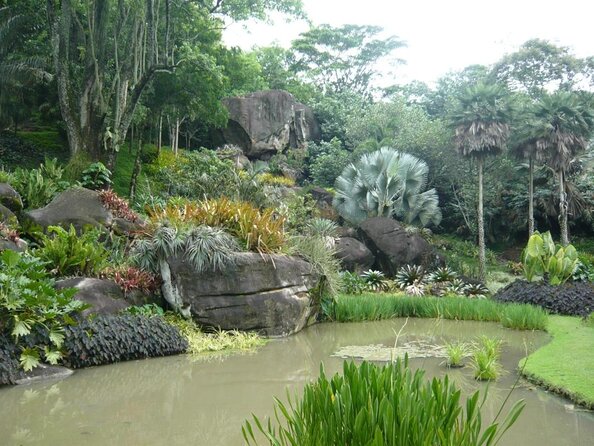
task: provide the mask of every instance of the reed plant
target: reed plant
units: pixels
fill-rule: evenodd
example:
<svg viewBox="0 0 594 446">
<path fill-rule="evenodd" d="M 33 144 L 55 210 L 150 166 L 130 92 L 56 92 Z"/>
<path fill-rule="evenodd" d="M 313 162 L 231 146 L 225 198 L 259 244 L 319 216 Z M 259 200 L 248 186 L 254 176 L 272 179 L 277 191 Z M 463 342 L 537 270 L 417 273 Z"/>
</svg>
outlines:
<svg viewBox="0 0 594 446">
<path fill-rule="evenodd" d="M 456 342 L 454 343 L 449 343 L 445 344 L 445 351 L 447 356 L 446 361 L 446 366 L 453 368 L 464 367 L 463 361 L 470 353 L 469 344 L 462 342 Z"/>
<path fill-rule="evenodd" d="M 463 403 L 460 389 L 446 377 L 427 381 L 422 370 L 410 371 L 407 358 L 382 366 L 364 362 L 359 365 L 345 361 L 342 374 L 337 374 L 330 378 L 326 377 L 323 368 L 317 381 L 306 385 L 301 399 L 295 400 L 289 399 L 287 405 L 276 398 L 274 419 L 264 423 L 254 415 L 252 420 L 246 422 L 242 430 L 247 445 L 263 443 L 278 446 L 292 445 L 309 446 L 335 445 L 368 446 L 487 446 L 496 445 L 522 412 L 524 401 L 518 401 L 510 410 L 504 420 L 495 419 L 490 425 L 484 425 L 481 411 L 488 394 L 477 391 Z"/>
<path fill-rule="evenodd" d="M 334 319 L 341 322 L 370 321 L 402 317 L 439 318 L 461 320 L 468 320 L 492 322 L 502 322 L 506 327 L 523 330 L 542 330 L 546 328 L 547 316 L 543 310 L 527 304 L 517 304 L 509 305 L 486 299 L 479 300 L 462 297 L 413 297 L 399 294 L 364 293 L 360 295 L 352 295 L 340 294 L 336 300 Z"/>
<path fill-rule="evenodd" d="M 496 380 L 500 375 L 502 371 L 502 367 L 497 357 L 484 348 L 480 348 L 474 351 L 471 362 L 471 366 L 473 367 L 475 380 L 488 381 Z"/>
</svg>

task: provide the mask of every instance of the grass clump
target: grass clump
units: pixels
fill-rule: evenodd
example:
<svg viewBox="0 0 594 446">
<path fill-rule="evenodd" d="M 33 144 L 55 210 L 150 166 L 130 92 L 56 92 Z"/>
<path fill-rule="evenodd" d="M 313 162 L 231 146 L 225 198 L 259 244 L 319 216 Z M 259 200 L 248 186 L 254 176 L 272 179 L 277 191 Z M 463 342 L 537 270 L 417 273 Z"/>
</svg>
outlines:
<svg viewBox="0 0 594 446">
<path fill-rule="evenodd" d="M 217 331 L 213 333 L 206 333 L 202 331 L 194 321 L 179 316 L 173 313 L 165 313 L 165 320 L 170 324 L 176 327 L 187 340 L 189 345 L 187 353 L 196 355 L 210 352 L 233 351 L 251 351 L 265 344 L 267 342 L 256 333 L 250 332 L 241 332 L 236 330 L 230 331 Z"/>
<path fill-rule="evenodd" d="M 594 357 L 593 353 L 594 333 L 594 327 L 586 325 L 577 317 L 550 315 L 547 331 L 553 336 L 551 342 L 537 350 L 519 363 L 523 373 L 529 380 L 564 396 L 590 409 L 594 409 Z"/>
<path fill-rule="evenodd" d="M 463 367 L 463 361 L 470 353 L 469 347 L 467 343 L 459 342 L 454 343 L 448 343 L 445 345 L 445 349 L 447 357 L 446 361 L 446 365 L 451 368 L 456 368 Z"/>
<path fill-rule="evenodd" d="M 342 375 L 337 374 L 330 378 L 326 377 L 323 368 L 317 381 L 306 385 L 302 399 L 286 404 L 276 399 L 275 422 L 263 423 L 255 416 L 243 426 L 243 434 L 247 444 L 257 444 L 257 438 L 262 434 L 270 445 L 332 445 L 409 446 L 432 445 L 481 446 L 496 445 L 507 430 L 518 418 L 524 407 L 523 401 L 517 402 L 500 423 L 496 418 L 490 426 L 483 426 L 481 411 L 486 398 L 477 391 L 463 405 L 460 391 L 446 376 L 427 381 L 422 370 L 410 371 L 406 359 L 383 366 L 365 362 L 359 365 L 349 362 L 344 363 Z"/>
<path fill-rule="evenodd" d="M 364 293 L 356 296 L 341 294 L 336 300 L 334 319 L 341 322 L 370 321 L 402 317 L 439 318 L 461 320 L 469 320 L 491 322 L 503 322 L 505 327 L 524 330 L 542 330 L 546 328 L 547 315 L 543 310 L 526 304 L 520 305 L 510 310 L 509 305 L 503 304 L 487 299 L 470 299 L 462 297 L 412 297 L 401 294 L 386 294 Z"/>
<path fill-rule="evenodd" d="M 474 370 L 475 379 L 483 381 L 487 381 L 496 380 L 501 374 L 503 369 L 499 361 L 501 350 L 502 341 L 500 339 L 492 338 L 485 336 L 480 336 L 474 348 L 471 364 Z"/>
</svg>

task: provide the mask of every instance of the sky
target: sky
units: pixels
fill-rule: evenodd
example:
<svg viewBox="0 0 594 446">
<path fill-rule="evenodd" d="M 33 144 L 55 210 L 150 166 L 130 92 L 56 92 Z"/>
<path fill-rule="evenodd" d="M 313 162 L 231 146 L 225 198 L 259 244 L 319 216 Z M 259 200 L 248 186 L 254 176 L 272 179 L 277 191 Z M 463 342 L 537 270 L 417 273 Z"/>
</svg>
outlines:
<svg viewBox="0 0 594 446">
<path fill-rule="evenodd" d="M 379 81 L 379 85 L 403 84 L 415 80 L 431 83 L 449 71 L 457 71 L 473 64 L 491 65 L 507 53 L 515 52 L 522 43 L 532 38 L 546 39 L 560 46 L 568 46 L 577 57 L 594 56 L 594 4 L 588 0 L 492 0 L 488 2 L 479 0 L 303 0 L 306 12 L 314 25 L 326 23 L 336 27 L 345 24 L 374 25 L 381 26 L 388 35 L 395 35 L 407 44 L 406 48 L 396 50 L 394 55 L 407 63 L 391 68 L 384 67 L 383 79 Z M 279 16 L 272 25 L 250 23 L 245 26 L 240 23 L 231 24 L 224 33 L 224 39 L 227 44 L 248 50 L 255 45 L 262 46 L 277 43 L 288 48 L 291 41 L 308 28 L 307 23 L 294 20 L 288 23 Z"/>
</svg>

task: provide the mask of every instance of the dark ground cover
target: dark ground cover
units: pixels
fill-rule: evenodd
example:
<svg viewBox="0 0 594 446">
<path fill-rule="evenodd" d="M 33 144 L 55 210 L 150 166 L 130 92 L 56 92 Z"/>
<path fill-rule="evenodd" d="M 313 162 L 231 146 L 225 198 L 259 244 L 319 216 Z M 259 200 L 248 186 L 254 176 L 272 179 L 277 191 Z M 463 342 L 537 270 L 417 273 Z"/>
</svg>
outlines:
<svg viewBox="0 0 594 446">
<path fill-rule="evenodd" d="M 544 282 L 528 282 L 524 280 L 517 280 L 494 294 L 494 299 L 503 302 L 527 303 L 539 306 L 548 310 L 552 313 L 564 315 L 579 316 L 587 316 L 594 311 L 594 288 L 592 284 L 585 282 L 568 282 L 564 284 L 554 286 Z"/>
</svg>

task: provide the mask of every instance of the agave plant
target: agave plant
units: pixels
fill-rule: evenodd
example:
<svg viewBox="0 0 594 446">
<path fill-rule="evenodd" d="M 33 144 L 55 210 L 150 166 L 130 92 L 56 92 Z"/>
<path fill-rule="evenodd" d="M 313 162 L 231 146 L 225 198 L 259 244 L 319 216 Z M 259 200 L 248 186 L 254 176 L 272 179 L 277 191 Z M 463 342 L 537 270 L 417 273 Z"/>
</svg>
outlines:
<svg viewBox="0 0 594 446">
<path fill-rule="evenodd" d="M 378 216 L 399 218 L 406 223 L 421 226 L 438 225 L 442 216 L 438 204 L 438 197 L 435 189 L 425 190 L 427 184 L 428 168 L 425 162 L 413 156 L 388 147 L 384 147 L 377 151 L 363 155 L 359 161 L 346 167 L 336 181 L 336 193 L 333 204 L 342 217 L 353 224 L 357 224 L 370 217 Z"/>
<path fill-rule="evenodd" d="M 423 282 L 424 278 L 425 272 L 422 266 L 416 265 L 406 265 L 398 270 L 395 276 L 395 280 L 396 284 L 399 288 L 403 289 L 414 284 Z"/>
<path fill-rule="evenodd" d="M 386 278 L 383 272 L 375 270 L 369 270 L 364 272 L 361 276 L 365 282 L 366 288 L 372 291 L 386 291 L 390 288 L 389 283 Z"/>
</svg>

